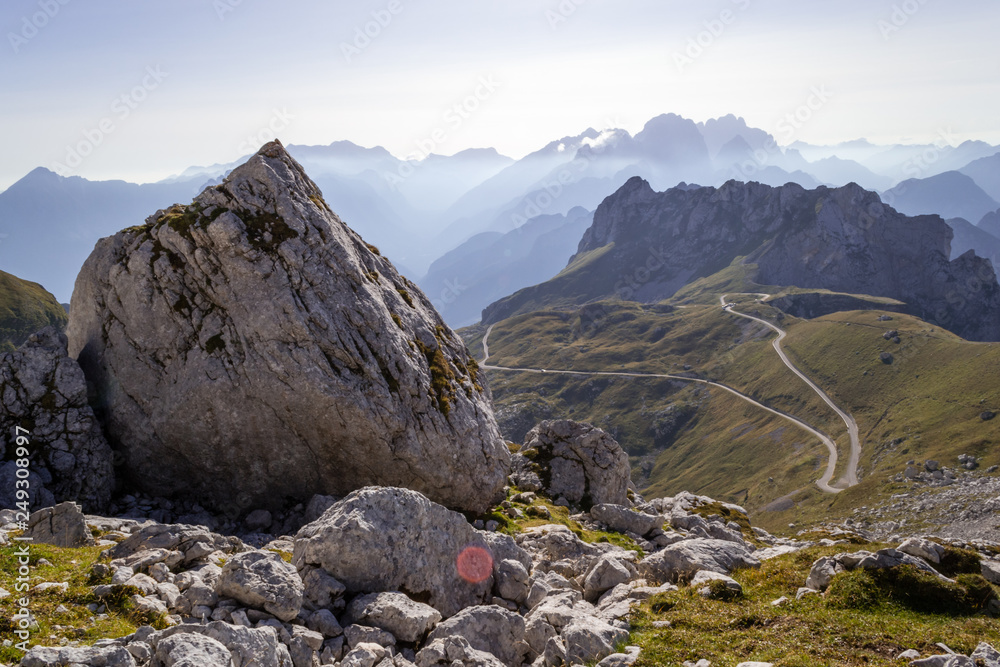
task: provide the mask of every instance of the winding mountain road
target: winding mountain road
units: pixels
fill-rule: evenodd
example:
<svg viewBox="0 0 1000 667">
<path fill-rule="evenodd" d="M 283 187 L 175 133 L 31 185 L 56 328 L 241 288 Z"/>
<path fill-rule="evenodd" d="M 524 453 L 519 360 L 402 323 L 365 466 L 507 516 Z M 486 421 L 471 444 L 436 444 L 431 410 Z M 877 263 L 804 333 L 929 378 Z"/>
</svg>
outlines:
<svg viewBox="0 0 1000 667">
<path fill-rule="evenodd" d="M 597 372 L 508 367 L 487 364 L 490 357 L 489 338 L 495 325 L 491 325 L 487 330 L 482 341 L 484 357 L 479 366 L 485 370 L 546 374 L 581 376 L 593 376 L 666 379 L 701 384 L 714 387 L 730 393 L 759 408 L 786 420 L 817 438 L 826 446 L 830 454 L 824 474 L 816 483 L 821 490 L 828 493 L 838 493 L 843 490 L 830 485 L 837 465 L 838 455 L 836 443 L 832 439 L 803 421 L 782 411 L 771 408 L 727 385 L 703 379 L 670 374 L 612 372 Z"/>
<path fill-rule="evenodd" d="M 813 381 L 800 370 L 791 362 L 782 348 L 781 343 L 787 335 L 786 331 L 763 319 L 742 313 L 734 309 L 734 305 L 726 300 L 729 295 L 725 294 L 720 297 L 720 303 L 726 311 L 734 315 L 754 321 L 764 325 L 778 334 L 772 345 L 786 367 L 807 384 L 844 422 L 847 427 L 851 445 L 850 454 L 844 475 L 838 483 L 842 484 L 846 487 L 858 485 L 857 469 L 860 461 L 861 451 L 859 429 L 854 417 L 842 409 Z M 748 294 L 763 299 L 770 295 L 762 294 Z M 834 444 L 834 452 L 831 457 L 835 462 L 836 453 Z"/>
</svg>

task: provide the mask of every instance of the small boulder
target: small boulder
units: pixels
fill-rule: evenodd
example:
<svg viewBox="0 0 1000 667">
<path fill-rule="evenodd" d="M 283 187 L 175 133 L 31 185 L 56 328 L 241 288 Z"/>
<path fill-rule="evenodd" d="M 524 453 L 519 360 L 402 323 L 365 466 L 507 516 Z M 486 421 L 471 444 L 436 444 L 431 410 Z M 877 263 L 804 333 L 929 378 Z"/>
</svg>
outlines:
<svg viewBox="0 0 1000 667">
<path fill-rule="evenodd" d="M 1000 585 L 1000 561 L 990 560 L 983 558 L 980 563 L 982 576 L 993 585 Z"/>
<path fill-rule="evenodd" d="M 606 622 L 596 617 L 584 614 L 579 614 L 561 630 L 561 637 L 566 642 L 568 662 L 575 663 L 590 663 L 601 660 L 615 652 L 615 648 L 619 643 L 629 640 L 629 631 Z"/>
<path fill-rule="evenodd" d="M 216 640 L 206 636 L 194 634 L 179 634 L 167 638 L 159 642 L 150 667 L 233 667 L 233 662 L 231 653 L 223 644 Z"/>
<path fill-rule="evenodd" d="M 409 643 L 417 643 L 442 619 L 440 612 L 428 605 L 414 601 L 402 593 L 394 592 L 384 592 L 361 595 L 355 598 L 347 607 L 346 622 L 372 626 L 389 632 L 398 640 Z"/>
<path fill-rule="evenodd" d="M 520 454 L 531 460 L 546 492 L 552 498 L 564 498 L 570 503 L 588 508 L 595 504 L 609 503 L 623 505 L 628 503 L 627 495 L 631 472 L 627 455 L 608 433 L 589 424 L 561 420 L 541 422 L 527 434 Z"/>
<path fill-rule="evenodd" d="M 304 592 L 303 584 L 296 569 L 287 563 L 276 553 L 255 551 L 235 555 L 225 563 L 216 590 L 219 596 L 232 598 L 252 608 L 261 609 L 286 622 L 296 618 L 302 607 Z"/>
<path fill-rule="evenodd" d="M 136 667 L 136 663 L 132 655 L 124 648 L 120 646 L 73 648 L 64 647 L 60 648 L 36 647 L 31 648 L 20 662 L 21 667 L 63 667 L 68 665 L 84 667 Z"/>
<path fill-rule="evenodd" d="M 676 543 L 645 558 L 639 565 L 640 574 L 647 578 L 662 582 L 676 582 L 682 579 L 691 579 L 700 569 L 723 574 L 728 574 L 739 568 L 759 568 L 760 563 L 745 546 L 734 542 L 712 539 L 693 539 Z"/>
<path fill-rule="evenodd" d="M 742 586 L 735 580 L 727 575 L 703 570 L 698 572 L 692 580 L 690 585 L 700 593 L 703 597 L 710 598 L 730 599 L 741 596 L 743 592 Z M 721 582 L 722 591 L 717 591 L 713 585 L 712 582 Z"/>
<path fill-rule="evenodd" d="M 428 637 L 428 643 L 457 636 L 466 639 L 472 648 L 492 655 L 509 667 L 520 667 L 528 647 L 524 642 L 525 630 L 525 621 L 520 615 L 495 605 L 468 608 L 438 625 Z"/>
<path fill-rule="evenodd" d="M 630 582 L 636 575 L 636 567 L 614 554 L 605 554 L 598 558 L 585 576 L 583 584 L 585 598 L 590 601 L 595 601 L 604 593 L 618 585 Z"/>
<path fill-rule="evenodd" d="M 177 635 L 202 635 L 219 642 L 231 653 L 235 665 L 259 667 L 294 667 L 286 645 L 280 641 L 278 631 L 275 627 L 263 626 L 251 628 L 225 623 L 217 620 L 203 625 L 187 623 L 175 626 L 148 636 L 147 641 L 155 652 L 161 642 Z"/>
<path fill-rule="evenodd" d="M 456 664 L 465 667 L 507 667 L 504 663 L 491 654 L 473 648 L 468 640 L 462 637 L 453 636 L 442 639 L 438 639 L 430 643 L 416 654 L 416 667 L 451 667 Z"/>
<path fill-rule="evenodd" d="M 44 508 L 32 513 L 29 518 L 27 529 L 23 537 L 30 537 L 33 541 L 60 547 L 69 548 L 91 546 L 95 543 L 92 535 L 86 523 L 86 518 L 78 506 L 72 502 L 64 502 L 54 507 Z"/>
<path fill-rule="evenodd" d="M 944 547 L 927 539 L 914 537 L 906 540 L 898 547 L 898 551 L 917 557 L 922 558 L 930 563 L 939 564 L 945 551 Z"/>
<path fill-rule="evenodd" d="M 993 646 L 984 642 L 979 644 L 974 652 L 969 657 L 975 661 L 980 661 L 984 667 L 1000 667 L 1000 651 L 996 650 Z"/>
<path fill-rule="evenodd" d="M 487 542 L 462 515 L 434 503 L 418 492 L 398 488 L 368 487 L 351 494 L 328 510 L 320 519 L 302 528 L 296 536 L 293 563 L 301 570 L 311 567 L 320 567 L 345 586 L 349 594 L 405 590 L 414 596 L 426 596 L 426 601 L 446 618 L 469 606 L 481 604 L 490 599 L 493 586 L 493 559 Z"/>
<path fill-rule="evenodd" d="M 603 524 L 612 530 L 621 533 L 632 533 L 642 536 L 646 536 L 654 530 L 662 527 L 665 519 L 659 515 L 638 512 L 622 505 L 606 504 L 594 505 L 590 510 L 590 517 Z"/>
</svg>

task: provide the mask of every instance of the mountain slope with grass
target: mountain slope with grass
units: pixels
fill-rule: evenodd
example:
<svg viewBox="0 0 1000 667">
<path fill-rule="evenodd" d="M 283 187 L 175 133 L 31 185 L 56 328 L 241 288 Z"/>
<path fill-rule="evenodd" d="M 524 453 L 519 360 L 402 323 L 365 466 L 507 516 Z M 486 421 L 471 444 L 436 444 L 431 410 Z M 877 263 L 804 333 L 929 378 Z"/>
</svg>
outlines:
<svg viewBox="0 0 1000 667">
<path fill-rule="evenodd" d="M 53 295 L 48 292 L 40 285 L 22 280 L 8 273 L 0 271 L 0 352 L 12 350 L 24 343 L 31 334 L 48 326 L 55 326 L 61 329 L 65 328 L 68 319 L 65 309 L 58 303 Z"/>
<path fill-rule="evenodd" d="M 798 417 L 835 440 L 841 456 L 835 479 L 843 472 L 850 442 L 843 420 L 782 363 L 772 347 L 773 331 L 724 311 L 716 304 L 697 304 L 698 295 L 654 305 L 608 301 L 577 308 L 544 309 L 495 324 L 490 337 L 490 365 L 547 370 L 542 374 L 488 370 L 499 422 L 506 438 L 516 442 L 538 420 L 562 416 L 592 423 L 612 433 L 631 456 L 634 480 L 643 492 L 654 497 L 688 490 L 744 504 L 768 527 L 835 516 L 848 517 L 856 507 L 884 501 L 904 487 L 890 480 L 914 461 L 938 460 L 951 467 L 961 454 L 977 457 L 984 468 L 1000 463 L 1000 420 L 987 418 L 1000 409 L 1000 389 L 993 380 L 1000 372 L 1000 344 L 970 342 L 915 317 L 886 310 L 837 312 L 810 320 L 793 317 L 769 304 L 799 290 L 785 290 L 760 302 L 750 297 L 729 297 L 739 311 L 770 321 L 788 332 L 783 347 L 791 361 L 858 422 L 862 447 L 858 485 L 832 497 L 815 487 L 827 458 L 820 441 L 785 421 L 713 387 L 663 379 L 600 376 L 607 372 L 677 374 L 717 381 L 779 411 Z M 467 329 L 464 336 L 472 349 L 481 350 L 482 329 Z M 595 375 L 565 376 L 554 370 L 586 371 Z M 846 295 L 861 303 L 872 297 Z"/>
</svg>

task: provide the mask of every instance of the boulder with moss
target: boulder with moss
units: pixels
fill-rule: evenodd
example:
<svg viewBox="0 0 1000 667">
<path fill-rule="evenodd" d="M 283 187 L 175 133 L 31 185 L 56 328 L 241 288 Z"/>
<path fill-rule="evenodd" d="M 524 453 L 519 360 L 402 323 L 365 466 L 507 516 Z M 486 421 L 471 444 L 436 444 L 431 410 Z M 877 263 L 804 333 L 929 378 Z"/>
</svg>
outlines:
<svg viewBox="0 0 1000 667">
<path fill-rule="evenodd" d="M 573 505 L 588 509 L 593 505 L 606 504 L 629 505 L 628 495 L 631 472 L 628 457 L 617 442 L 606 432 L 589 424 L 565 420 L 542 421 L 528 433 L 517 457 L 513 481 L 524 490 L 542 490 L 553 499 L 563 499 Z"/>
<path fill-rule="evenodd" d="M 511 458 L 496 424 L 484 379 L 460 338 L 446 325 L 422 293 L 333 213 L 312 181 L 277 141 L 271 143 L 189 204 L 160 211 L 140 225 L 99 241 L 76 282 L 68 331 L 71 355 L 79 357 L 112 446 L 121 453 L 125 482 L 154 496 L 195 498 L 208 508 L 237 516 L 252 508 L 274 509 L 292 499 L 306 501 L 315 494 L 344 495 L 369 483 L 412 488 L 449 507 L 483 512 L 501 496 Z"/>
</svg>

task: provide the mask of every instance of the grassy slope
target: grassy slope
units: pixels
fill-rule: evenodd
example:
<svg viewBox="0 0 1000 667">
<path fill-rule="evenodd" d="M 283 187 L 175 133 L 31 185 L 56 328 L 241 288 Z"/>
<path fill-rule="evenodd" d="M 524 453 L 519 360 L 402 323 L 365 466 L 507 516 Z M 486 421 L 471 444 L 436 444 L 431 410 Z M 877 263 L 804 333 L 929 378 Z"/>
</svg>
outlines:
<svg viewBox="0 0 1000 667">
<path fill-rule="evenodd" d="M 16 554 L 20 545 L 0 547 L 0 587 L 9 591 L 12 595 L 0 601 L 0 641 L 10 640 L 15 644 L 21 641 L 13 632 L 11 617 L 19 610 L 18 601 L 25 596 L 29 599 L 29 609 L 37 621 L 38 627 L 32 630 L 28 645 L 59 646 L 62 640 L 89 645 L 99 639 L 124 636 L 135 631 L 137 627 L 153 622 L 160 626 L 161 620 L 136 612 L 128 598 L 130 591 L 123 586 L 121 594 L 113 599 L 98 600 L 93 594 L 89 586 L 110 581 L 93 581 L 90 577 L 90 567 L 98 560 L 103 547 L 69 549 L 31 543 L 29 560 L 31 569 L 29 583 L 32 588 L 41 583 L 69 583 L 68 590 L 52 589 L 42 591 L 17 592 L 19 562 Z M 17 661 L 24 655 L 13 646 L 0 647 L 0 662 Z M 93 603 L 107 605 L 106 614 L 96 615 L 86 607 Z"/>
<path fill-rule="evenodd" d="M 756 520 L 769 529 L 849 514 L 853 508 L 900 490 L 886 479 L 905 468 L 907 460 L 934 458 L 953 466 L 959 453 L 982 456 L 985 467 L 999 462 L 1000 419 L 983 422 L 978 415 L 988 409 L 1000 411 L 1000 344 L 969 343 L 913 317 L 895 314 L 892 322 L 878 322 L 878 311 L 840 313 L 810 321 L 798 320 L 742 296 L 741 310 L 779 323 L 789 334 L 784 346 L 791 359 L 858 420 L 863 440 L 862 484 L 837 496 L 819 493 L 813 485 L 826 461 L 825 448 L 788 423 L 721 392 L 657 379 L 588 378 L 491 372 L 491 382 L 500 414 L 531 405 L 539 418 L 570 418 L 593 423 L 611 432 L 631 454 L 636 478 L 650 497 L 687 490 L 742 503 L 757 512 L 775 500 L 798 491 L 786 508 L 759 514 Z M 553 369 L 671 373 L 690 371 L 735 387 L 770 406 L 794 414 L 835 438 L 841 450 L 839 473 L 843 472 L 849 445 L 844 423 L 811 391 L 781 364 L 770 343 L 775 336 L 754 323 L 723 313 L 710 289 L 737 287 L 731 277 L 683 295 L 688 305 L 674 310 L 619 302 L 593 304 L 579 310 L 548 310 L 512 318 L 495 326 L 491 339 L 491 364 Z M 656 420 L 670 406 L 697 406 L 697 414 L 676 437 L 656 438 Z M 883 332 L 898 328 L 904 340 L 899 346 L 882 338 Z M 897 359 L 890 367 L 879 361 L 881 351 L 890 351 Z M 481 331 L 469 331 L 468 338 L 480 351 Z"/>
<path fill-rule="evenodd" d="M 10 274 L 0 271 L 0 352 L 11 350 L 23 344 L 29 335 L 47 326 L 65 327 L 68 315 L 55 298 L 40 285 L 22 280 Z"/>
<path fill-rule="evenodd" d="M 590 422 L 611 432 L 631 454 L 637 480 L 647 479 L 646 493 L 655 496 L 687 490 L 759 507 L 800 488 L 810 486 L 826 463 L 825 450 L 815 439 L 787 422 L 720 390 L 672 380 L 523 374 L 497 371 L 489 373 L 499 414 L 532 405 L 541 415 Z M 723 312 L 718 306 L 688 306 L 673 310 L 630 303 L 601 303 L 576 311 L 543 311 L 510 319 L 494 327 L 490 340 L 492 365 L 573 370 L 667 373 L 688 373 L 719 380 L 724 370 L 741 361 L 765 372 L 765 380 L 776 386 L 797 382 L 773 353 L 763 328 Z M 836 426 L 836 416 L 814 395 L 808 394 L 776 407 L 822 415 Z M 663 421 L 670 408 L 697 409 L 694 417 L 675 438 Z M 480 345 L 481 332 L 469 331 L 470 344 Z"/>
<path fill-rule="evenodd" d="M 713 666 L 732 667 L 744 661 L 762 661 L 790 667 L 849 667 L 865 665 L 899 665 L 894 656 L 907 649 L 916 649 L 926 656 L 943 652 L 933 644 L 939 642 L 968 655 L 982 640 L 997 645 L 1000 635 L 995 620 L 982 613 L 961 616 L 939 613 L 916 612 L 883 592 L 874 608 L 846 608 L 833 597 L 810 596 L 795 602 L 796 589 L 803 585 L 812 563 L 821 556 L 860 549 L 873 550 L 889 545 L 867 545 L 859 547 L 817 547 L 764 562 L 760 570 L 739 570 L 733 575 L 743 586 L 744 598 L 728 602 L 704 599 L 690 588 L 652 598 L 634 614 L 632 642 L 644 649 L 637 666 L 679 666 L 685 661 L 710 660 Z M 792 599 L 778 608 L 769 603 L 783 596 Z M 669 630 L 655 627 L 656 622 L 670 622 Z"/>
<path fill-rule="evenodd" d="M 861 485 L 842 493 L 825 511 L 844 516 L 854 507 L 869 504 L 878 497 L 910 490 L 888 482 L 889 477 L 904 470 L 908 461 L 937 460 L 948 466 L 957 466 L 957 455 L 967 453 L 981 457 L 983 468 L 1000 463 L 1000 424 L 997 419 L 984 422 L 979 416 L 986 410 L 1000 411 L 1000 343 L 969 343 L 946 331 L 910 316 L 894 314 L 891 322 L 877 322 L 877 313 L 863 311 L 837 314 L 798 323 L 790 329 L 785 345 L 790 357 L 837 401 L 854 415 L 862 436 Z M 821 508 L 800 507 L 797 511 L 769 518 L 765 523 L 780 524 L 789 520 L 807 522 L 822 516 Z M 886 341 L 881 335 L 890 328 L 901 332 L 901 345 Z M 894 355 L 893 365 L 884 365 L 878 356 L 884 351 Z"/>
</svg>

